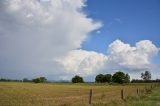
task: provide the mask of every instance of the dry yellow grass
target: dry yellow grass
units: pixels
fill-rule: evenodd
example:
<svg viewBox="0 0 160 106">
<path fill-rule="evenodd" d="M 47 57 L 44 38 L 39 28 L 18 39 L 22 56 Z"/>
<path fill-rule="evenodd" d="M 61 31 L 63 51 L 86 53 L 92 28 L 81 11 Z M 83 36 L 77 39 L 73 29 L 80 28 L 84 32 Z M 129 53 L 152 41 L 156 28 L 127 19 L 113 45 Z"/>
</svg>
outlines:
<svg viewBox="0 0 160 106">
<path fill-rule="evenodd" d="M 117 85 L 97 84 L 69 84 L 51 83 L 41 84 L 27 83 L 7 82 L 0 82 L 0 105 L 3 106 L 68 106 L 72 105 L 87 106 L 88 104 L 89 89 L 93 89 L 93 93 L 92 102 L 93 104 L 100 103 L 111 103 L 116 104 L 123 105 L 124 102 L 121 99 L 120 93 L 121 89 L 124 89 L 124 95 L 126 96 L 133 95 L 137 96 L 136 91 L 137 88 L 142 89 L 144 89 L 145 85 L 143 84 L 139 84 L 121 85 Z"/>
</svg>

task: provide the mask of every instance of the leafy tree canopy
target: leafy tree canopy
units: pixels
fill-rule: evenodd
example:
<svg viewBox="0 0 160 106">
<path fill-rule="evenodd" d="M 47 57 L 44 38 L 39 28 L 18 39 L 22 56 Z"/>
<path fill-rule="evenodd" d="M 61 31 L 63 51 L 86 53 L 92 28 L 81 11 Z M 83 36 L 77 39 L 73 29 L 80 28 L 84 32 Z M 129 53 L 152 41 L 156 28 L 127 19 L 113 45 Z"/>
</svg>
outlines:
<svg viewBox="0 0 160 106">
<path fill-rule="evenodd" d="M 151 73 L 148 71 L 143 72 L 145 73 L 141 73 L 141 78 L 146 81 L 151 79 Z"/>
<path fill-rule="evenodd" d="M 124 73 L 120 71 L 119 71 L 115 73 L 114 73 L 112 77 L 112 81 L 118 83 L 124 83 L 125 81 L 125 77 L 126 77 L 125 73 Z"/>
<path fill-rule="evenodd" d="M 99 83 L 102 83 L 109 82 L 107 83 L 111 82 L 112 76 L 111 74 L 107 74 L 103 75 L 104 74 L 98 74 L 95 79 L 95 81 Z"/>
<path fill-rule="evenodd" d="M 36 83 L 42 83 L 47 81 L 48 80 L 44 77 L 39 77 L 32 80 L 32 81 Z"/>
<path fill-rule="evenodd" d="M 81 77 L 77 75 L 72 78 L 72 83 L 83 83 L 84 82 L 82 77 Z"/>
</svg>

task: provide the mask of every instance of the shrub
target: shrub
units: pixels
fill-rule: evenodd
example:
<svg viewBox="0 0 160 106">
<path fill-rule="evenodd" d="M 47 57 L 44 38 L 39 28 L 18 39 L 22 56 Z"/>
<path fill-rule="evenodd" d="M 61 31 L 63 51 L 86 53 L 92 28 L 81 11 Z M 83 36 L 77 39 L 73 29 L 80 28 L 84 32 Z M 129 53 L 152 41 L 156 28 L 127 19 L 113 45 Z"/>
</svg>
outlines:
<svg viewBox="0 0 160 106">
<path fill-rule="evenodd" d="M 113 75 L 112 80 L 113 82 L 120 83 L 124 83 L 126 75 L 125 77 L 125 74 L 123 72 L 119 71 L 120 72 L 117 72 Z"/>
<path fill-rule="evenodd" d="M 72 78 L 72 83 L 83 83 L 84 82 L 82 77 L 81 77 L 77 75 Z"/>
<path fill-rule="evenodd" d="M 32 80 L 32 81 L 36 83 L 43 83 L 47 81 L 48 80 L 44 77 L 39 77 Z"/>
</svg>

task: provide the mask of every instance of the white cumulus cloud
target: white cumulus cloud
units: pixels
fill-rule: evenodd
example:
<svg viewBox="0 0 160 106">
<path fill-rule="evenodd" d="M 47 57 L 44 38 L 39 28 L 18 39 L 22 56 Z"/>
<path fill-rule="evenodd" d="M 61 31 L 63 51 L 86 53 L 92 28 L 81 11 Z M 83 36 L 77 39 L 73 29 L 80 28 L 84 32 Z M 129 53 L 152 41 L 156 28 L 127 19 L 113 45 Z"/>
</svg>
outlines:
<svg viewBox="0 0 160 106">
<path fill-rule="evenodd" d="M 105 66 L 105 65 L 107 58 L 106 56 L 100 53 L 99 53 L 92 51 L 87 51 L 83 50 L 79 49 L 81 50 L 74 50 L 70 52 L 65 56 L 57 59 L 56 61 L 63 66 L 63 67 L 66 71 L 66 73 L 69 73 L 74 75 L 76 74 L 84 76 L 92 75 L 103 69 Z"/>
<path fill-rule="evenodd" d="M 78 74 L 84 76 L 90 75 L 94 75 L 98 73 L 112 73 L 115 71 L 119 70 L 127 72 L 131 74 L 132 76 L 132 78 L 139 75 L 141 71 L 145 71 L 147 70 L 151 71 L 155 71 L 155 67 L 157 67 L 156 65 L 152 64 L 151 60 L 153 59 L 151 58 L 158 54 L 159 50 L 152 42 L 148 40 L 144 40 L 137 42 L 135 46 L 132 46 L 123 42 L 120 40 L 116 40 L 108 46 L 108 53 L 106 54 L 99 53 L 92 51 L 79 50 L 75 50 L 70 52 L 65 56 L 58 59 L 57 62 L 69 73 L 73 74 Z"/>
<path fill-rule="evenodd" d="M 126 67 L 126 68 L 128 67 L 132 67 L 136 69 L 136 68 L 141 67 L 146 68 L 143 66 L 151 64 L 152 57 L 156 55 L 156 53 L 157 55 L 159 50 L 151 41 L 147 40 L 144 40 L 137 42 L 135 46 L 133 47 L 132 47 L 128 44 L 126 44 L 119 40 L 114 41 L 112 44 L 109 45 L 108 55 L 109 53 L 108 58 L 108 63 L 111 64 L 116 64 L 117 66 Z"/>
</svg>

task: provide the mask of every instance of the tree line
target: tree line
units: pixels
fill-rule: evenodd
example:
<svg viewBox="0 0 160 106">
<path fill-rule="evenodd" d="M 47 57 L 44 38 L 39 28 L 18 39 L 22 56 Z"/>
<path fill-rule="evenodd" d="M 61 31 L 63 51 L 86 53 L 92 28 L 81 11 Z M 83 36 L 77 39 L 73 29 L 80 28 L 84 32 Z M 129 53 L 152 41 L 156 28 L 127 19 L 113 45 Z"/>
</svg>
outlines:
<svg viewBox="0 0 160 106">
<path fill-rule="evenodd" d="M 28 82 L 41 83 L 47 82 L 47 79 L 44 77 L 38 77 L 36 78 L 35 78 L 31 80 L 27 79 L 28 78 L 25 78 L 22 80 L 13 79 L 9 79 L 1 78 L 0 81 L 7 82 Z"/>
<path fill-rule="evenodd" d="M 120 71 L 119 71 L 115 73 L 114 72 L 113 76 L 110 74 L 100 74 L 96 75 L 95 80 L 96 83 L 109 83 L 113 82 L 118 83 L 129 83 L 130 82 L 130 78 L 129 74 L 126 74 Z M 72 78 L 72 83 L 83 83 L 84 82 L 82 77 L 77 75 Z"/>
<path fill-rule="evenodd" d="M 154 83 L 159 82 L 160 84 L 160 79 L 152 80 L 151 79 L 151 73 L 148 71 L 143 72 L 145 73 L 141 73 L 141 78 L 143 79 L 132 79 L 132 81 L 130 81 L 130 75 L 127 73 L 121 72 L 123 71 L 117 71 L 119 72 L 115 72 L 113 75 L 109 74 L 100 74 L 96 75 L 95 80 L 96 83 L 131 83 L 129 82 L 134 83 L 152 83 L 152 82 Z M 0 81 L 7 82 L 27 82 L 42 83 L 48 82 L 46 78 L 44 77 L 38 77 L 36 78 L 35 78 L 31 80 L 30 80 L 26 78 L 22 79 L 24 80 L 19 80 L 7 79 L 1 78 Z M 72 83 L 84 83 L 83 77 L 79 76 L 80 75 L 75 75 L 71 80 Z"/>
<path fill-rule="evenodd" d="M 126 75 L 124 72 L 118 71 L 119 72 L 115 72 L 113 75 L 109 74 L 100 74 L 96 75 L 95 80 L 96 83 L 131 83 L 129 82 L 134 83 L 155 83 L 159 82 L 160 84 L 160 79 L 152 80 L 151 79 L 151 73 L 148 71 L 143 72 L 145 73 L 141 73 L 141 78 L 143 79 L 132 79 L 132 81 L 130 81 L 130 76 L 127 72 Z M 72 78 L 72 83 L 83 83 L 84 81 L 83 82 L 83 77 L 77 75 Z"/>
<path fill-rule="evenodd" d="M 145 73 L 141 73 L 141 78 L 143 79 L 132 79 L 131 83 L 155 83 L 159 82 L 160 84 L 160 79 L 152 80 L 151 79 L 151 73 L 148 71 L 143 72 Z"/>
</svg>

